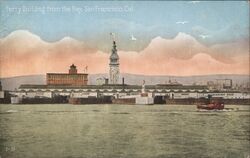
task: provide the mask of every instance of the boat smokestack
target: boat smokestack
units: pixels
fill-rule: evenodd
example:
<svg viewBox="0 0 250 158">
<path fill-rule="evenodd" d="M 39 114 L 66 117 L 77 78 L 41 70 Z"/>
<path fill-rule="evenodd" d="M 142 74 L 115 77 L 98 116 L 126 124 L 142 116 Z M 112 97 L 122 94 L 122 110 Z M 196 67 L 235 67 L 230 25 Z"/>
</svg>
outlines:
<svg viewBox="0 0 250 158">
<path fill-rule="evenodd" d="M 124 76 L 122 79 L 122 85 L 126 84 L 125 83 Z"/>
</svg>

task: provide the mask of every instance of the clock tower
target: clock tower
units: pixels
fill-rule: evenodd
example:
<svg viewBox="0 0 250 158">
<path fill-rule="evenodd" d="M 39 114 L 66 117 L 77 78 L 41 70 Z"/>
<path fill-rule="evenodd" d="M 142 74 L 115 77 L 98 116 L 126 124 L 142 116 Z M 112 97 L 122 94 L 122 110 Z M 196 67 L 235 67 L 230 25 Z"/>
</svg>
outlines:
<svg viewBox="0 0 250 158">
<path fill-rule="evenodd" d="M 115 40 L 113 38 L 113 46 L 112 51 L 110 56 L 110 60 L 109 67 L 110 67 L 109 74 L 109 78 L 110 84 L 118 84 L 119 80 L 119 74 L 120 76 L 119 67 L 119 57 L 117 53 L 116 44 Z"/>
</svg>

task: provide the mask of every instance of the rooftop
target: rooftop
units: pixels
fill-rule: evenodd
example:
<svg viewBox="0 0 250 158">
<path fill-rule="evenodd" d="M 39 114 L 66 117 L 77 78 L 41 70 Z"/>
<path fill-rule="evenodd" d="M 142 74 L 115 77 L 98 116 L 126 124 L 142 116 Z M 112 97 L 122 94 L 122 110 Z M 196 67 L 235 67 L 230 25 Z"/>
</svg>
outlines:
<svg viewBox="0 0 250 158">
<path fill-rule="evenodd" d="M 120 84 L 108 85 L 110 84 L 96 85 L 84 85 L 80 86 L 64 85 L 36 85 L 28 84 L 24 84 L 20 86 L 19 89 L 31 89 L 29 88 L 36 89 L 122 89 L 120 88 L 129 89 L 142 89 L 142 86 L 140 85 L 129 85 L 123 84 L 125 85 Z M 208 89 L 207 86 L 195 86 L 179 85 L 175 86 L 171 85 L 160 85 L 162 86 L 156 85 L 145 85 L 145 89 L 176 89 L 195 90 L 204 90 Z"/>
<path fill-rule="evenodd" d="M 48 75 L 89 75 L 86 73 L 79 73 L 75 74 L 63 73 L 45 73 Z"/>
</svg>

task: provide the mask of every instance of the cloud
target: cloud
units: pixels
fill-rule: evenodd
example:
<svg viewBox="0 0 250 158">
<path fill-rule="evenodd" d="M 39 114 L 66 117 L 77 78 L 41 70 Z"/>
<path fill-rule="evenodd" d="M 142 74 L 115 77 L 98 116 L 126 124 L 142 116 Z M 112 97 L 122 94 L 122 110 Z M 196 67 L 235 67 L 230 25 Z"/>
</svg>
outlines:
<svg viewBox="0 0 250 158">
<path fill-rule="evenodd" d="M 133 57 L 133 61 L 129 61 L 128 56 L 123 54 L 124 55 L 120 55 L 121 57 L 121 68 L 123 72 L 135 73 L 155 75 L 164 74 L 175 75 L 179 76 L 194 75 L 217 74 L 246 74 L 248 73 L 248 69 L 245 64 L 246 63 L 226 64 L 218 61 L 211 57 L 210 55 L 202 53 L 201 53 L 194 55 L 191 59 L 185 60 L 173 58 L 166 59 L 164 56 L 159 56 L 151 59 L 139 54 L 136 56 L 137 55 L 128 54 Z"/>
<path fill-rule="evenodd" d="M 160 54 L 164 54 L 165 56 L 169 58 L 170 57 L 182 59 L 188 59 L 192 57 L 194 55 L 201 52 L 206 53 L 208 53 L 209 50 L 204 46 L 199 43 L 196 39 L 191 36 L 187 34 L 183 33 L 179 32 L 176 37 L 172 39 L 165 39 L 161 37 L 157 37 L 153 39 L 152 40 L 150 44 L 142 51 L 145 53 L 150 53 L 155 52 L 152 55 L 156 56 Z"/>
<path fill-rule="evenodd" d="M 73 63 L 77 64 L 79 67 L 79 71 L 83 70 L 85 65 L 88 65 L 96 68 L 92 71 L 95 73 L 106 70 L 101 66 L 107 63 L 103 56 L 108 58 L 107 54 L 95 49 L 88 46 L 83 42 L 78 41 L 69 37 L 66 37 L 59 41 L 52 43 L 45 42 L 35 35 L 27 31 L 15 31 L 5 38 L 0 40 L 0 55 L 1 59 L 0 68 L 1 66 L 0 73 L 1 76 L 13 76 L 35 74 L 43 74 L 47 72 L 66 72 L 69 65 Z M 97 60 L 99 64 L 96 64 Z"/>
<path fill-rule="evenodd" d="M 120 64 L 121 72 L 125 73 L 129 73 L 153 75 L 192 75 L 215 74 L 248 74 L 249 58 L 248 50 L 250 50 L 246 40 L 244 40 L 232 43 L 220 44 L 208 47 L 200 43 L 192 36 L 184 33 L 179 33 L 175 38 L 167 39 L 160 37 L 153 38 L 147 46 L 142 51 L 130 51 L 120 50 L 118 41 L 118 47 L 120 59 Z M 1 59 L 0 68 L 0 76 L 3 77 L 36 74 L 44 74 L 48 72 L 67 72 L 69 66 L 73 63 L 77 65 L 79 72 L 83 72 L 85 66 L 88 65 L 89 73 L 108 73 L 109 65 L 109 54 L 95 48 L 90 47 L 84 42 L 76 40 L 70 37 L 66 37 L 56 42 L 51 43 L 45 42 L 38 36 L 26 31 L 15 31 L 6 37 L 0 40 Z M 110 50 L 112 46 L 110 41 Z"/>
</svg>

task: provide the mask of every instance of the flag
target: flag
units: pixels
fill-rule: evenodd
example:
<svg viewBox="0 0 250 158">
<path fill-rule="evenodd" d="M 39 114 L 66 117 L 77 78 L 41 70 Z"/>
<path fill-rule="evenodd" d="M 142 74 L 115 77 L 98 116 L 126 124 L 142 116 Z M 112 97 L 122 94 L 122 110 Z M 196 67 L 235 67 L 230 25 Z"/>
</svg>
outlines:
<svg viewBox="0 0 250 158">
<path fill-rule="evenodd" d="M 115 41 L 115 33 L 110 32 L 110 35 L 113 41 Z"/>
</svg>

